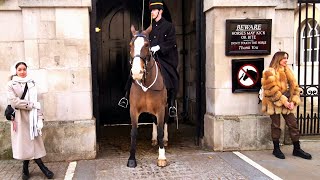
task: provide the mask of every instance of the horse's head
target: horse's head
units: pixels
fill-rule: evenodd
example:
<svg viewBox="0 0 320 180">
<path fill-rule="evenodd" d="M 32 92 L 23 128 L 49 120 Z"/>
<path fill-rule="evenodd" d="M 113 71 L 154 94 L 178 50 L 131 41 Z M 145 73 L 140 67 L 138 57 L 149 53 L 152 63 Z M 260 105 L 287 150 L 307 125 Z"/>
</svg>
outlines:
<svg viewBox="0 0 320 180">
<path fill-rule="evenodd" d="M 144 31 L 136 31 L 136 30 L 132 24 L 131 29 L 131 30 L 133 37 L 130 43 L 130 53 L 132 64 L 131 71 L 133 80 L 140 80 L 143 78 L 143 74 L 145 73 L 146 66 L 149 60 L 151 55 L 149 49 L 149 44 L 148 36 L 151 30 L 151 26 L 147 29 Z"/>
</svg>

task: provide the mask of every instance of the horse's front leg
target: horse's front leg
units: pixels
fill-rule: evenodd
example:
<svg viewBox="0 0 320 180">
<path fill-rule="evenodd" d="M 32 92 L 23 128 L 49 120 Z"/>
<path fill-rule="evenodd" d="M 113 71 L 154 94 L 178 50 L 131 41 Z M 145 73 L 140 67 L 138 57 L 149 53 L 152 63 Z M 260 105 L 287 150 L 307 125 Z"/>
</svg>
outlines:
<svg viewBox="0 0 320 180">
<path fill-rule="evenodd" d="M 136 141 L 138 132 L 137 128 L 138 118 L 134 117 L 136 118 L 131 117 L 132 124 L 131 135 L 131 141 L 130 156 L 128 160 L 127 167 L 134 168 L 137 166 L 136 157 L 135 159 L 136 147 Z"/>
<path fill-rule="evenodd" d="M 159 167 L 163 167 L 167 166 L 167 160 L 165 155 L 164 140 L 163 142 L 164 132 L 164 115 L 163 115 L 159 117 L 158 116 L 158 121 L 157 125 L 158 124 L 157 128 L 158 132 L 159 151 L 159 155 L 157 164 Z"/>
</svg>

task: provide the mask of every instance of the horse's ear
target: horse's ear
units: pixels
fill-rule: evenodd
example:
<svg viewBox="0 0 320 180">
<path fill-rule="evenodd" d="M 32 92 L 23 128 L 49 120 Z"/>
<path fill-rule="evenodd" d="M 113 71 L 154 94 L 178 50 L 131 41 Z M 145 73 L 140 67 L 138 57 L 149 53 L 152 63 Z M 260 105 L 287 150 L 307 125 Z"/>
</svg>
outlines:
<svg viewBox="0 0 320 180">
<path fill-rule="evenodd" d="M 149 35 L 152 29 L 152 28 L 151 24 L 144 32 Z"/>
<path fill-rule="evenodd" d="M 131 32 L 133 36 L 135 35 L 136 31 L 135 27 L 133 26 L 135 25 L 131 25 Z"/>
</svg>

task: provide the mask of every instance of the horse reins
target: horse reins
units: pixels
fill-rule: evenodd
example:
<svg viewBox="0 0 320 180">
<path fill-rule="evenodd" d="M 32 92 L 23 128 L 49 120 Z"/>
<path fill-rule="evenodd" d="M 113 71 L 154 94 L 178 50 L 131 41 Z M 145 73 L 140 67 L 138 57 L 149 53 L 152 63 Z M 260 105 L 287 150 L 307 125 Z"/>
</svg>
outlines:
<svg viewBox="0 0 320 180">
<path fill-rule="evenodd" d="M 141 82 L 141 81 L 136 80 L 136 83 L 141 87 L 144 92 L 145 92 L 152 87 L 155 83 L 157 79 L 158 75 L 158 69 L 159 69 L 157 64 L 155 61 L 156 69 L 156 75 L 154 81 L 147 87 L 144 86 Z"/>
</svg>

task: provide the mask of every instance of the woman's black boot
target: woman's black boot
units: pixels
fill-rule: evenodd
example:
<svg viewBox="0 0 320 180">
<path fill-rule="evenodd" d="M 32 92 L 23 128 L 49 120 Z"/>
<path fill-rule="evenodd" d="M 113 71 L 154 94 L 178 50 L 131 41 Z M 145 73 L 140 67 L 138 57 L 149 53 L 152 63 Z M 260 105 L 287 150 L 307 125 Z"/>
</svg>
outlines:
<svg viewBox="0 0 320 180">
<path fill-rule="evenodd" d="M 52 179 L 54 175 L 54 173 L 47 168 L 43 163 L 40 157 L 39 159 L 35 159 L 35 161 L 39 167 L 40 169 L 48 179 Z"/>
<path fill-rule="evenodd" d="M 24 160 L 23 163 L 22 178 L 24 180 L 28 180 L 29 178 L 29 169 L 28 168 L 29 164 L 29 160 Z"/>
<path fill-rule="evenodd" d="M 285 159 L 285 156 L 280 149 L 280 147 L 279 143 L 280 145 L 279 141 L 273 141 L 274 146 L 273 155 L 278 158 L 281 159 Z"/>
<path fill-rule="evenodd" d="M 294 142 L 293 143 L 294 147 L 293 151 L 293 155 L 296 156 L 306 159 L 312 159 L 312 156 L 308 153 L 304 151 L 300 148 L 300 142 L 298 141 Z"/>
</svg>

